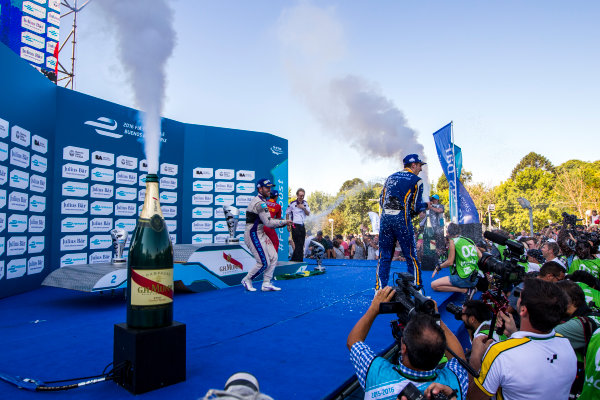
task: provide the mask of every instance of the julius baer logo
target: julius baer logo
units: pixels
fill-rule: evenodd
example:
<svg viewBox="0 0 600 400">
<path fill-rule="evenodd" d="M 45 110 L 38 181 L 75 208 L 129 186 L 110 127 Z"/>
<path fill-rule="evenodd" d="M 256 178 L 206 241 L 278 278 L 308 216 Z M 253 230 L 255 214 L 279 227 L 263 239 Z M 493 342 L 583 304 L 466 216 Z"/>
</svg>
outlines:
<svg viewBox="0 0 600 400">
<path fill-rule="evenodd" d="M 137 137 L 143 140 L 143 133 L 142 126 L 131 122 L 124 122 L 120 130 L 117 120 L 102 116 L 94 120 L 85 121 L 84 124 L 93 127 L 96 133 L 105 136 L 117 139 L 119 139 L 126 135 Z M 161 132 L 161 142 L 166 142 L 165 133 Z"/>
</svg>

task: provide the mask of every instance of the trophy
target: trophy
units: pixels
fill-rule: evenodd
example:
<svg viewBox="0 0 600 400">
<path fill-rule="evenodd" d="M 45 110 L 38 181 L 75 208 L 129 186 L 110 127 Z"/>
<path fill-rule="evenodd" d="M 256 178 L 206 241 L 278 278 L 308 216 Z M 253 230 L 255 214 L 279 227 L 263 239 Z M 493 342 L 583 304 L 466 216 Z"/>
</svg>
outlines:
<svg viewBox="0 0 600 400">
<path fill-rule="evenodd" d="M 227 238 L 226 243 L 238 243 L 239 239 L 235 238 L 236 231 L 239 220 L 239 209 L 235 207 L 231 206 L 223 206 L 223 208 L 229 232 L 229 238 Z"/>
<path fill-rule="evenodd" d="M 126 260 L 123 256 L 123 252 L 127 241 L 128 235 L 127 231 L 123 229 L 116 228 L 110 231 L 115 256 L 112 260 L 112 264 L 121 264 L 126 262 Z"/>
<path fill-rule="evenodd" d="M 322 265 L 322 260 L 325 254 L 325 250 L 324 246 L 320 243 L 314 240 L 311 240 L 310 245 L 312 248 L 312 256 L 316 259 L 317 263 L 317 266 L 313 269 L 316 271 L 325 272 L 326 268 Z"/>
</svg>

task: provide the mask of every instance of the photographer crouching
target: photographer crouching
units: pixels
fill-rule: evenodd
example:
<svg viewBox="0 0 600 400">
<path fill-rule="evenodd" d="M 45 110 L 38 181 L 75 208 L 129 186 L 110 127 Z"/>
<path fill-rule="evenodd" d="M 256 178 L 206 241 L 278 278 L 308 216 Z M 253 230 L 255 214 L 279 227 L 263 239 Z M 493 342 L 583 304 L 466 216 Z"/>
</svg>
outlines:
<svg viewBox="0 0 600 400">
<path fill-rule="evenodd" d="M 393 288 L 388 286 L 378 291 L 367 311 L 356 324 L 349 334 L 346 345 L 350 351 L 350 357 L 360 384 L 365 391 L 365 398 L 396 399 L 410 383 L 414 384 L 421 392 L 425 391 L 426 398 L 450 398 L 465 399 L 468 382 L 467 372 L 450 353 L 446 354 L 449 360 L 444 368 L 436 369 L 447 347 L 460 357 L 464 357 L 463 350 L 457 338 L 442 321 L 437 322 L 433 315 L 414 311 L 418 306 L 405 311 L 408 321 L 401 334 L 400 347 L 400 362 L 396 364 L 376 355 L 364 342 L 375 319 L 380 313 L 380 305 L 399 300 L 404 304 L 406 300 L 399 299 L 395 292 L 401 288 Z M 398 342 L 397 329 L 393 329 L 394 336 Z M 440 391 L 445 397 L 435 397 Z M 436 315 L 438 307 L 434 306 Z"/>
<path fill-rule="evenodd" d="M 517 302 L 517 311 L 520 317 L 520 330 L 518 330 L 510 313 L 505 320 L 505 334 L 511 335 L 508 340 L 494 344 L 483 335 L 474 339 L 470 363 L 475 370 L 480 370 L 479 377 L 470 380 L 468 399 L 487 399 L 497 393 L 499 398 L 508 400 L 515 399 L 551 399 L 564 400 L 568 399 L 571 386 L 575 378 L 577 366 L 577 359 L 568 339 L 557 335 L 554 330 L 567 310 L 568 299 L 566 295 L 556 284 L 538 279 L 525 279 L 523 289 Z"/>
</svg>

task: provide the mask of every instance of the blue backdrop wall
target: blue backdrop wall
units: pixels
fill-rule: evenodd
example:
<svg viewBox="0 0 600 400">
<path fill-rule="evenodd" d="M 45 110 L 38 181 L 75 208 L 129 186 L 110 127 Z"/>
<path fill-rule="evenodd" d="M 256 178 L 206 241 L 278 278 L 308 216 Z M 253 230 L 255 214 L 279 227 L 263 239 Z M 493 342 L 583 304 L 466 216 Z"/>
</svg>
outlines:
<svg viewBox="0 0 600 400">
<path fill-rule="evenodd" d="M 111 262 L 110 230 L 117 226 L 132 233 L 144 198 L 147 166 L 143 150 L 143 136 L 139 111 L 55 86 L 4 46 L 0 44 L 0 60 L 4 72 L 0 79 L 0 298 L 38 287 L 48 273 L 65 265 Z M 232 204 L 242 211 L 237 234 L 243 235 L 245 208 L 256 192 L 255 181 L 268 176 L 275 182 L 280 193 L 279 203 L 283 205 L 288 202 L 287 141 L 271 134 L 188 124 L 163 118 L 160 159 L 161 204 L 173 243 L 219 243 L 228 236 L 222 206 Z M 280 259 L 287 259 L 287 231 L 280 230 Z"/>
</svg>

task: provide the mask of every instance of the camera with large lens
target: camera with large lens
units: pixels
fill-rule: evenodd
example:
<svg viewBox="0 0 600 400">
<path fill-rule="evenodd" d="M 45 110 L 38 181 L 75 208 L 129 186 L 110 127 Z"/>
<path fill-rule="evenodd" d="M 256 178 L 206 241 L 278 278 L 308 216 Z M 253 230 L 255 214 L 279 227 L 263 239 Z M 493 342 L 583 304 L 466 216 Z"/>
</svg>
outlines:
<svg viewBox="0 0 600 400">
<path fill-rule="evenodd" d="M 489 252 L 484 252 L 478 263 L 479 268 L 484 272 L 490 273 L 496 275 L 503 286 L 507 286 L 522 281 L 525 276 L 525 269 L 517 263 L 526 261 L 524 254 L 524 246 L 522 243 L 508 239 L 501 235 L 491 232 L 485 232 L 484 237 L 498 244 L 506 247 L 503 255 L 504 261 L 492 256 Z"/>
<path fill-rule="evenodd" d="M 456 320 L 462 320 L 463 311 L 461 306 L 457 304 L 452 303 L 448 303 L 446 306 L 446 310 L 454 316 Z"/>
<path fill-rule="evenodd" d="M 425 396 L 413 383 L 409 382 L 400 393 L 397 398 L 399 400 L 404 396 L 409 400 L 424 400 Z M 442 392 L 437 393 L 439 394 L 435 394 L 430 397 L 434 400 L 449 400 L 450 398 Z"/>
<path fill-rule="evenodd" d="M 398 319 L 391 322 L 392 332 L 395 339 L 399 341 L 402 336 L 403 329 L 413 316 L 419 313 L 424 313 L 439 318 L 439 314 L 435 312 L 435 302 L 431 299 L 422 295 L 413 282 L 414 278 L 412 274 L 404 273 L 394 273 L 394 279 L 397 285 L 392 288 L 396 291 L 392 302 L 380 303 L 379 313 L 386 314 L 396 313 Z"/>
</svg>

